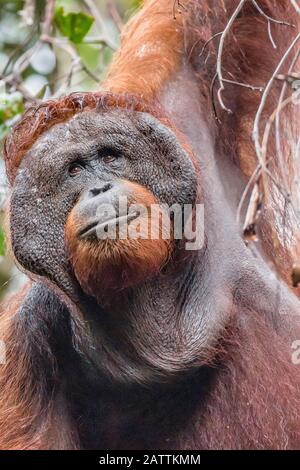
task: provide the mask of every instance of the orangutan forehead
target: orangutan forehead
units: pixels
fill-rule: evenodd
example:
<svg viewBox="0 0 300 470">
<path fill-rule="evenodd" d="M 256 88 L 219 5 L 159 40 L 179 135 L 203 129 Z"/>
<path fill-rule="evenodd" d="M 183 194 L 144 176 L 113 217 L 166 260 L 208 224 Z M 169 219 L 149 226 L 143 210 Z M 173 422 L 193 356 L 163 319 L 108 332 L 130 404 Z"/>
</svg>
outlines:
<svg viewBox="0 0 300 470">
<path fill-rule="evenodd" d="M 163 140 L 167 141 L 170 133 L 162 123 L 152 116 L 143 112 L 134 112 L 121 109 L 112 109 L 104 112 L 101 112 L 92 110 L 83 112 L 70 118 L 69 120 L 63 123 L 57 124 L 40 136 L 30 149 L 25 155 L 27 163 L 29 159 L 36 161 L 51 158 L 68 160 L 68 156 L 77 155 L 88 153 L 100 145 L 121 151 L 125 148 L 130 149 L 142 146 L 142 142 L 148 146 L 150 142 L 154 143 L 157 139 L 161 142 L 162 138 L 165 136 Z"/>
<path fill-rule="evenodd" d="M 129 116 L 122 110 L 115 109 L 101 113 L 92 110 L 83 112 L 72 117 L 65 122 L 57 124 L 40 136 L 32 148 L 41 150 L 49 145 L 53 146 L 57 143 L 59 146 L 62 142 L 66 143 L 69 142 L 80 143 L 88 138 L 90 140 L 95 139 L 103 134 L 108 135 L 122 134 L 130 136 L 137 132 L 135 124 L 139 119 L 133 119 L 133 115 Z"/>
<path fill-rule="evenodd" d="M 67 122 L 70 118 L 83 112 L 89 110 L 105 111 L 119 108 L 123 109 L 150 113 L 158 118 L 161 114 L 158 107 L 144 102 L 139 97 L 123 95 L 117 95 L 109 93 L 74 93 L 56 100 L 51 100 L 43 103 L 39 107 L 29 109 L 23 116 L 21 120 L 17 122 L 9 136 L 6 139 L 4 147 L 4 157 L 8 178 L 12 184 L 18 168 L 24 156 L 39 138 L 56 124 Z"/>
</svg>

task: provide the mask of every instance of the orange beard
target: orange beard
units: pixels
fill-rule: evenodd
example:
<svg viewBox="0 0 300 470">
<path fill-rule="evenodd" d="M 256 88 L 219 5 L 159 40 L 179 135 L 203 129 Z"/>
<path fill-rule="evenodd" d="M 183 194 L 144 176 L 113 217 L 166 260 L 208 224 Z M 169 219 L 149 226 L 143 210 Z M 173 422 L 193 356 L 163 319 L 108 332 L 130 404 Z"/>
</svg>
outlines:
<svg viewBox="0 0 300 470">
<path fill-rule="evenodd" d="M 116 239 L 93 240 L 89 239 L 80 239 L 77 235 L 80 223 L 74 214 L 75 207 L 68 217 L 65 233 L 65 239 L 70 261 L 76 277 L 85 293 L 96 298 L 102 302 L 109 299 L 120 291 L 139 284 L 148 279 L 158 274 L 169 258 L 172 251 L 172 236 L 168 239 L 162 238 L 163 230 L 160 225 L 157 232 L 159 235 L 157 239 L 145 238 L 136 239 L 130 238 L 122 239 L 118 238 L 118 230 Z M 158 204 L 152 193 L 140 185 L 128 182 L 134 189 L 133 195 L 135 203 L 142 204 L 147 207 L 148 215 L 146 224 L 149 235 L 154 222 L 150 217 L 150 204 Z"/>
</svg>

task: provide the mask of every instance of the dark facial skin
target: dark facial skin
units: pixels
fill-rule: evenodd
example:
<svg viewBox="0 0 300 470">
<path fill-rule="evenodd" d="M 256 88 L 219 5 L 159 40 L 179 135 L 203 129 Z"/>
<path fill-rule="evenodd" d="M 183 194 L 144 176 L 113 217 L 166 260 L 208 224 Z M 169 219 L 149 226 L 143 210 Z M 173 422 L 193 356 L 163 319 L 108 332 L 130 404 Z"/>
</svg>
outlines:
<svg viewBox="0 0 300 470">
<path fill-rule="evenodd" d="M 85 112 L 72 119 L 67 123 L 54 126 L 47 134 L 41 137 L 24 158 L 16 178 L 10 202 L 10 219 L 12 246 L 17 260 L 26 270 L 49 278 L 68 294 L 76 294 L 77 290 L 66 253 L 64 241 L 64 230 L 67 217 L 77 200 L 85 201 L 92 192 L 99 196 L 99 189 L 109 185 L 109 191 L 103 191 L 107 200 L 112 200 L 118 193 L 127 195 L 122 181 L 126 180 L 140 184 L 149 190 L 158 201 L 171 205 L 176 202 L 181 204 L 194 202 L 196 195 L 196 176 L 194 167 L 189 157 L 179 144 L 173 133 L 148 114 L 115 110 L 107 112 Z"/>
</svg>

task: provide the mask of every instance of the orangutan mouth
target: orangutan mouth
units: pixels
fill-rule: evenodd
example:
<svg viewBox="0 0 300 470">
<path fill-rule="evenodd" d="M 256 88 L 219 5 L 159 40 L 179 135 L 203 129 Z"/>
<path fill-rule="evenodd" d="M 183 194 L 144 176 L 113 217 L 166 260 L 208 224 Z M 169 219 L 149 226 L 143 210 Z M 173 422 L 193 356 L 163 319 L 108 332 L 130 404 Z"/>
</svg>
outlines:
<svg viewBox="0 0 300 470">
<path fill-rule="evenodd" d="M 107 233 L 110 227 L 119 227 L 123 225 L 128 224 L 139 216 L 139 212 L 135 212 L 133 213 L 124 215 L 112 218 L 104 221 L 98 218 L 94 218 L 88 225 L 81 229 L 78 233 L 79 238 L 84 239 L 94 236 L 97 236 L 97 238 L 101 239 L 101 233 Z"/>
</svg>

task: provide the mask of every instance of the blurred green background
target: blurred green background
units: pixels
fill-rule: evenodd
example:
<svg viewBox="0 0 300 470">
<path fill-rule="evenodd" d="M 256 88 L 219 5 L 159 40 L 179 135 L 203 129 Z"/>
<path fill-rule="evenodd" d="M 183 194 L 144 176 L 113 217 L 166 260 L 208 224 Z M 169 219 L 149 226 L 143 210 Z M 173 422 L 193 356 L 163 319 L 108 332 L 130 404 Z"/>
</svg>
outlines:
<svg viewBox="0 0 300 470">
<path fill-rule="evenodd" d="M 13 124 L 27 108 L 44 100 L 75 91 L 94 91 L 103 78 L 114 52 L 118 47 L 123 26 L 139 5 L 140 0 L 7 0 L 0 0 L 0 150 L 2 155 L 3 140 Z M 9 250 L 6 246 L 4 232 L 5 206 L 9 192 L 9 188 L 6 181 L 3 160 L 1 154 L 0 165 L 0 298 L 18 289 L 24 281 L 24 277 L 15 266 Z"/>
</svg>

